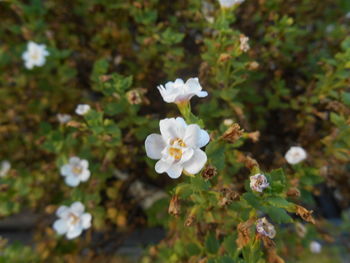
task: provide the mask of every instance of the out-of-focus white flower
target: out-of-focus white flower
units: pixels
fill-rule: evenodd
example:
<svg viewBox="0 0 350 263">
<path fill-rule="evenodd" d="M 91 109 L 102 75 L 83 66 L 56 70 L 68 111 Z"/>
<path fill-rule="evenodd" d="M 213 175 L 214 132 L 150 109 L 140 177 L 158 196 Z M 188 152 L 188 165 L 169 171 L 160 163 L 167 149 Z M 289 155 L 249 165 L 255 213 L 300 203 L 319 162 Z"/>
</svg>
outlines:
<svg viewBox="0 0 350 263">
<path fill-rule="evenodd" d="M 89 112 L 91 108 L 90 105 L 86 104 L 81 104 L 77 105 L 77 106 L 75 110 L 75 113 L 79 115 L 84 115 Z"/>
<path fill-rule="evenodd" d="M 253 176 L 250 176 L 250 186 L 252 190 L 258 192 L 262 192 L 265 188 L 269 187 L 269 184 L 265 176 L 266 175 L 261 174 L 257 174 Z"/>
<path fill-rule="evenodd" d="M 226 126 L 230 126 L 235 122 L 231 119 L 225 119 L 224 121 L 224 125 Z"/>
<path fill-rule="evenodd" d="M 1 162 L 0 171 L 0 177 L 5 177 L 11 168 L 11 165 L 9 161 L 5 160 Z"/>
<path fill-rule="evenodd" d="M 248 37 L 242 34 L 240 36 L 240 50 L 244 51 L 242 52 L 247 52 L 250 48 L 249 42 L 248 44 L 249 39 Z"/>
<path fill-rule="evenodd" d="M 146 153 L 149 158 L 159 160 L 155 166 L 156 173 L 162 173 L 166 172 L 171 178 L 175 179 L 181 176 L 183 170 L 190 174 L 197 174 L 203 167 L 207 160 L 206 153 L 199 148 L 206 146 L 205 145 L 209 142 L 210 138 L 208 133 L 196 124 L 187 125 L 183 118 L 180 117 L 176 118 L 169 118 L 161 120 L 159 124 L 161 135 L 157 134 L 152 134 L 147 137 L 145 143 Z"/>
<path fill-rule="evenodd" d="M 270 223 L 268 221 L 264 216 L 263 218 L 259 218 L 256 222 L 256 228 L 257 232 L 268 237 L 272 239 L 275 237 L 276 233 L 274 226 Z"/>
<path fill-rule="evenodd" d="M 304 238 L 307 232 L 307 230 L 304 225 L 298 222 L 295 225 L 296 233 L 297 233 L 299 237 Z"/>
<path fill-rule="evenodd" d="M 293 146 L 286 152 L 285 157 L 285 158 L 289 164 L 293 165 L 299 163 L 307 158 L 307 154 L 305 150 L 301 147 L 297 146 Z"/>
<path fill-rule="evenodd" d="M 90 175 L 90 172 L 88 168 L 89 164 L 87 160 L 81 159 L 78 157 L 71 157 L 68 163 L 62 166 L 60 170 L 62 176 L 64 176 L 66 184 L 72 187 L 74 187 L 78 186 L 81 182 L 85 182 L 89 179 Z"/>
<path fill-rule="evenodd" d="M 181 79 L 176 79 L 175 82 L 170 81 L 165 84 L 165 88 L 163 85 L 158 86 L 158 90 L 159 90 L 164 101 L 168 103 L 181 103 L 187 101 L 189 101 L 193 96 L 204 97 L 205 97 L 209 94 L 205 91 L 202 91 L 202 88 L 199 82 L 198 78 L 190 78 L 185 82 Z"/>
<path fill-rule="evenodd" d="M 72 115 L 67 114 L 63 114 L 59 113 L 58 115 L 57 113 L 57 118 L 60 123 L 63 124 L 64 124 L 70 121 L 72 117 L 70 116 Z"/>
<path fill-rule="evenodd" d="M 220 6 L 223 8 L 229 8 L 237 4 L 239 4 L 245 1 L 246 0 L 219 0 Z"/>
<path fill-rule="evenodd" d="M 40 67 L 44 65 L 46 61 L 46 56 L 50 55 L 49 54 L 49 53 L 46 49 L 46 45 L 42 44 L 37 44 L 31 41 L 27 43 L 27 50 L 22 54 L 22 58 L 25 62 L 25 66 L 27 69 L 31 69 L 35 66 L 36 66 Z"/>
<path fill-rule="evenodd" d="M 346 19 L 350 19 L 350 12 L 346 13 L 345 17 Z"/>
<path fill-rule="evenodd" d="M 64 235 L 65 233 L 67 239 L 73 239 L 79 236 L 82 232 L 82 231 L 91 227 L 91 221 L 92 217 L 90 213 L 84 213 L 85 207 L 81 202 L 74 202 L 70 207 L 64 206 L 60 206 L 56 213 L 59 219 L 54 222 L 53 227 L 56 232 L 60 235 Z"/>
<path fill-rule="evenodd" d="M 316 254 L 321 253 L 322 247 L 322 246 L 319 242 L 315 241 L 312 241 L 310 244 L 310 250 L 311 252 Z"/>
</svg>

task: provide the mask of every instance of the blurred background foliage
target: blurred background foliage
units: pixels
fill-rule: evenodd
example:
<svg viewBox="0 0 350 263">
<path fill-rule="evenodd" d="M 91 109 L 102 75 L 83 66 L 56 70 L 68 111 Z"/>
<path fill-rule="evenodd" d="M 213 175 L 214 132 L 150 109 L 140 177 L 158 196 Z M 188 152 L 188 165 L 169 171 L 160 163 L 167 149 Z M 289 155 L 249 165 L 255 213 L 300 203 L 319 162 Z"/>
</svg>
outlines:
<svg viewBox="0 0 350 263">
<path fill-rule="evenodd" d="M 155 0 L 59 0 L 0 1 L 0 144 L 0 160 L 7 159 L 13 164 L 9 175 L 0 179 L 0 217 L 6 217 L 28 209 L 38 215 L 34 248 L 3 244 L 0 262 L 23 262 L 22 257 L 28 262 L 85 262 L 105 256 L 104 262 L 120 262 L 111 253 L 134 228 L 163 225 L 170 233 L 181 232 L 182 237 L 169 243 L 169 237 L 158 246 L 152 246 L 144 262 L 201 262 L 193 255 L 216 254 L 221 246 L 230 252 L 237 236 L 226 236 L 222 244 L 210 235 L 205 236 L 204 247 L 186 243 L 193 233 L 183 226 L 186 215 L 182 215 L 181 220 L 171 219 L 167 212 L 172 187 L 182 181 L 173 181 L 165 175 L 157 175 L 153 169 L 154 163 L 145 156 L 144 141 L 147 135 L 158 130 L 158 119 L 179 115 L 174 107 L 163 102 L 155 86 L 180 77 L 184 79 L 198 76 L 202 87 L 210 93 L 207 99 L 193 99 L 193 111 L 200 117 L 213 138 L 218 138 L 228 127 L 224 121 L 238 123 L 247 134 L 233 144 L 225 144 L 218 140 L 210 144 L 206 150 L 211 163 L 219 172 L 213 180 L 218 188 L 231 185 L 240 196 L 246 191 L 245 184 L 248 177 L 247 158 L 256 159 L 263 171 L 284 167 L 287 182 L 284 188 L 293 187 L 300 189 L 302 204 L 315 211 L 319 223 L 308 226 L 308 235 L 302 240 L 290 225 L 278 228 L 278 246 L 281 256 L 288 262 L 306 262 L 310 254 L 308 246 L 310 240 L 319 239 L 338 244 L 324 250 L 325 260 L 328 253 L 334 260 L 339 251 L 350 250 L 349 239 L 343 239 L 340 247 L 331 225 L 327 221 L 327 212 L 323 213 L 322 189 L 329 189 L 333 201 L 332 216 L 338 216 L 349 207 L 350 113 L 350 2 L 346 0 L 249 0 L 231 9 L 221 9 L 218 1 L 192 0 L 163 1 Z M 69 241 L 57 237 L 51 227 L 57 206 L 81 200 L 93 217 L 93 227 L 81 238 Z M 89 160 L 92 175 L 89 181 L 75 188 L 67 187 L 59 173 L 59 168 L 73 155 Z M 44 66 L 26 70 L 21 57 L 29 41 L 46 44 L 50 53 Z M 309 156 L 305 164 L 291 168 L 282 157 L 292 145 L 300 145 L 307 150 Z M 74 114 L 75 106 L 80 103 L 89 104 L 93 109 L 83 117 Z M 73 120 L 63 125 L 57 121 L 57 113 L 73 114 Z M 239 47 L 242 35 L 249 37 L 250 49 L 246 52 Z M 350 222 L 349 217 L 343 214 L 344 230 Z M 238 202 L 230 208 L 236 211 L 243 208 Z M 213 225 L 203 221 L 204 233 Z M 199 189 L 211 187 L 198 180 Z M 224 257 L 210 262 L 232 262 Z M 232 229 L 239 223 L 232 222 Z"/>
</svg>

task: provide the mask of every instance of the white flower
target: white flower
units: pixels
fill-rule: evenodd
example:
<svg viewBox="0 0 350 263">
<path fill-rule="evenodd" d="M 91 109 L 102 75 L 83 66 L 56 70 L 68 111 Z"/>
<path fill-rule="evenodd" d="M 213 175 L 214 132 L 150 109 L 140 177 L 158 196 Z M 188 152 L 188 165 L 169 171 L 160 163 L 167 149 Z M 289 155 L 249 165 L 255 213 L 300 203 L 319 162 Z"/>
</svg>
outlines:
<svg viewBox="0 0 350 263">
<path fill-rule="evenodd" d="M 240 50 L 244 51 L 242 52 L 247 52 L 250 48 L 248 41 L 249 41 L 249 38 L 242 34 L 240 36 Z"/>
<path fill-rule="evenodd" d="M 205 97 L 209 94 L 205 91 L 202 91 L 202 88 L 199 82 L 198 78 L 191 78 L 186 81 L 186 83 L 181 79 L 176 79 L 175 82 L 166 82 L 165 87 L 162 85 L 158 86 L 158 90 L 159 90 L 164 101 L 168 103 L 179 103 L 190 100 L 193 96 L 204 97 Z"/>
<path fill-rule="evenodd" d="M 224 123 L 225 126 L 230 126 L 234 123 L 233 119 L 225 119 L 223 123 Z"/>
<path fill-rule="evenodd" d="M 246 0 L 219 0 L 220 6 L 224 8 L 229 8 L 235 5 L 235 4 L 239 4 L 245 1 Z"/>
<path fill-rule="evenodd" d="M 305 150 L 302 147 L 294 146 L 290 148 L 285 155 L 285 159 L 286 159 L 288 163 L 293 165 L 299 163 L 307 158 L 307 154 Z"/>
<path fill-rule="evenodd" d="M 265 176 L 266 175 L 261 174 L 257 174 L 253 176 L 250 176 L 250 186 L 252 190 L 258 192 L 262 192 L 265 188 L 269 187 L 269 184 Z"/>
<path fill-rule="evenodd" d="M 75 113 L 79 115 L 84 115 L 92 108 L 87 104 L 81 104 L 77 105 L 77 106 L 75 110 Z"/>
<path fill-rule="evenodd" d="M 11 168 L 11 165 L 9 161 L 5 160 L 1 162 L 0 173 L 0 177 L 5 177 Z"/>
<path fill-rule="evenodd" d="M 90 175 L 90 172 L 88 168 L 89 164 L 87 160 L 83 160 L 77 157 L 71 157 L 68 164 L 63 165 L 60 170 L 62 176 L 64 176 L 66 184 L 72 187 L 74 187 L 78 186 L 81 182 L 85 182 L 89 179 Z"/>
<path fill-rule="evenodd" d="M 92 217 L 90 213 L 84 213 L 85 207 L 81 202 L 74 202 L 70 207 L 64 206 L 60 206 L 56 213 L 59 219 L 54 222 L 53 227 L 56 232 L 60 235 L 66 235 L 67 239 L 73 239 L 79 236 L 82 232 L 82 231 L 91 227 L 91 221 Z"/>
<path fill-rule="evenodd" d="M 312 241 L 310 244 L 310 250 L 311 252 L 316 254 L 320 253 L 322 249 L 322 245 L 320 243 L 316 241 Z"/>
<path fill-rule="evenodd" d="M 71 115 L 67 114 L 63 114 L 59 113 L 58 115 L 57 113 L 57 117 L 58 121 L 62 124 L 69 122 L 71 119 L 72 118 Z"/>
<path fill-rule="evenodd" d="M 147 137 L 145 143 L 146 153 L 149 158 L 159 160 L 155 166 L 156 173 L 162 173 L 166 172 L 171 178 L 175 179 L 179 177 L 183 170 L 190 174 L 197 174 L 203 167 L 207 160 L 206 154 L 200 148 L 205 146 L 209 142 L 210 138 L 208 133 L 196 124 L 187 125 L 183 118 L 180 117 L 176 118 L 169 118 L 161 120 L 159 124 L 161 135 L 157 134 L 152 134 Z"/>
<path fill-rule="evenodd" d="M 256 222 L 256 228 L 257 232 L 268 237 L 272 239 L 273 238 L 275 237 L 276 233 L 274 226 L 270 223 L 269 223 L 265 217 L 261 218 L 259 218 Z"/>
<path fill-rule="evenodd" d="M 37 44 L 31 41 L 27 43 L 27 49 L 22 55 L 22 59 L 23 59 L 25 63 L 25 67 L 28 69 L 32 69 L 35 65 L 39 67 L 44 65 L 46 61 L 46 56 L 50 55 L 49 54 L 49 53 L 46 49 L 46 45 L 42 44 Z"/>
</svg>

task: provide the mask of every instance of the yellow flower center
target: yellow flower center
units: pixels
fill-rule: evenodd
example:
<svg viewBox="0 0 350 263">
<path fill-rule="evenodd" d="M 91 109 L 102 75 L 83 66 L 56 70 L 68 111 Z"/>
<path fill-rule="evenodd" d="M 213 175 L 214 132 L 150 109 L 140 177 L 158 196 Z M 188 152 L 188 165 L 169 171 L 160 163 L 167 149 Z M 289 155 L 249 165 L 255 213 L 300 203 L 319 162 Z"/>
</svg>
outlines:
<svg viewBox="0 0 350 263">
<path fill-rule="evenodd" d="M 69 215 L 70 221 L 73 225 L 77 224 L 79 221 L 80 220 L 79 217 L 74 214 L 75 213 L 70 213 Z"/>
<path fill-rule="evenodd" d="M 175 160 L 180 160 L 182 157 L 182 148 L 185 147 L 186 147 L 186 145 L 183 141 L 182 139 L 176 138 L 177 139 L 173 139 L 170 141 L 170 145 L 173 146 L 169 148 L 169 154 L 175 158 Z"/>
<path fill-rule="evenodd" d="M 34 60 L 37 60 L 39 56 L 38 53 L 39 52 L 34 52 L 31 54 L 31 58 Z"/>
<path fill-rule="evenodd" d="M 80 165 L 76 165 L 74 166 L 73 166 L 72 170 L 74 174 L 78 175 L 81 174 L 83 169 L 82 168 Z"/>
</svg>

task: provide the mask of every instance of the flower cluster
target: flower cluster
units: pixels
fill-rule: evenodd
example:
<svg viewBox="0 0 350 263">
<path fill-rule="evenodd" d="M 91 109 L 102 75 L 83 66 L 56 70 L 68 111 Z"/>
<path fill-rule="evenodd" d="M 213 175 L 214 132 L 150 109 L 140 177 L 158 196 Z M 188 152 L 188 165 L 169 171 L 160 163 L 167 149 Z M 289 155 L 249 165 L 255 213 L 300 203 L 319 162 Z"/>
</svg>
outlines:
<svg viewBox="0 0 350 263">
<path fill-rule="evenodd" d="M 210 138 L 208 133 L 196 124 L 187 124 L 183 118 L 178 117 L 176 118 L 167 118 L 160 121 L 159 124 L 161 134 L 152 134 L 147 137 L 145 143 L 145 147 L 147 156 L 152 159 L 158 160 L 155 166 L 156 173 L 166 173 L 173 179 L 180 177 L 183 171 L 188 174 L 197 174 L 204 166 L 207 161 L 207 157 L 204 151 L 200 149 L 209 143 Z M 161 84 L 158 88 L 165 102 L 186 103 L 194 96 L 203 97 L 207 96 L 207 92 L 203 91 L 198 78 L 189 78 L 185 84 L 183 80 L 177 78 L 175 82 L 168 82 L 164 88 Z"/>
</svg>

